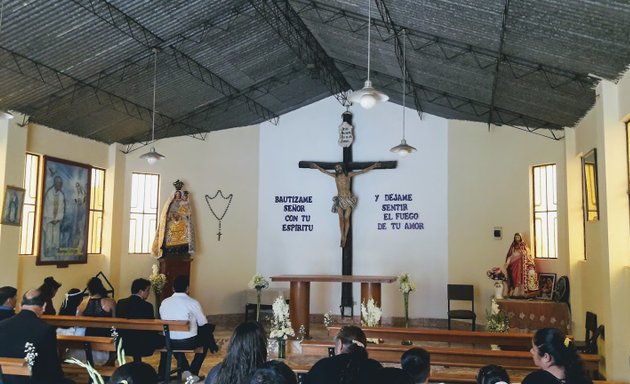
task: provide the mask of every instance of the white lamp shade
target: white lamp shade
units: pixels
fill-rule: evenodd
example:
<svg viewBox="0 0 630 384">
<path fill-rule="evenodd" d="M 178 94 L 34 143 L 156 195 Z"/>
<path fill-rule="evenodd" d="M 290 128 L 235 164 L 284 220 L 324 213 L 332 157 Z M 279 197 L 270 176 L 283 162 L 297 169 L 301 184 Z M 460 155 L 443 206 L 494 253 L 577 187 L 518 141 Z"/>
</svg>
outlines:
<svg viewBox="0 0 630 384">
<path fill-rule="evenodd" d="M 416 148 L 412 146 L 408 145 L 405 139 L 402 139 L 400 144 L 390 149 L 391 152 L 399 154 L 401 156 L 407 156 L 407 155 L 416 151 Z"/>
<path fill-rule="evenodd" d="M 155 164 L 156 162 L 165 158 L 165 156 L 157 152 L 156 151 L 154 147 L 151 147 L 150 151 L 140 156 L 141 159 L 144 159 L 151 165 Z"/>
<path fill-rule="evenodd" d="M 389 97 L 385 94 L 373 88 L 371 81 L 366 80 L 363 88 L 352 93 L 348 96 L 348 100 L 353 103 L 359 103 L 363 108 L 367 109 L 371 108 L 379 102 L 383 102 L 389 100 Z"/>
</svg>

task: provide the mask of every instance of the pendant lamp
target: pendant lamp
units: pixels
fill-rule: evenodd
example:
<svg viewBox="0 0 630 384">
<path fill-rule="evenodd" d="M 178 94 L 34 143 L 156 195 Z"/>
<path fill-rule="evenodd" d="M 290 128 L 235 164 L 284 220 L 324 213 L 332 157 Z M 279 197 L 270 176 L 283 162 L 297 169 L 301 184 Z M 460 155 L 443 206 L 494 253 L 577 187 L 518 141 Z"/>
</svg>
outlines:
<svg viewBox="0 0 630 384">
<path fill-rule="evenodd" d="M 157 75 L 157 59 L 158 49 L 154 47 L 153 51 L 154 55 L 154 74 L 153 89 L 152 124 L 152 136 L 151 143 L 155 143 L 155 124 L 156 102 L 156 97 Z M 141 159 L 144 159 L 151 165 L 155 164 L 156 162 L 165 158 L 165 156 L 161 154 L 156 151 L 154 146 L 152 145 L 151 149 L 146 153 L 140 156 Z"/>
<path fill-rule="evenodd" d="M 403 101 L 402 105 L 403 115 L 403 134 L 402 139 L 400 144 L 390 149 L 391 152 L 399 154 L 401 156 L 405 156 L 416 151 L 416 148 L 410 145 L 408 145 L 405 139 L 405 132 L 406 98 L 406 37 L 405 30 L 403 30 L 403 89 Z"/>
<path fill-rule="evenodd" d="M 368 49 L 367 72 L 367 78 L 362 89 L 353 92 L 348 96 L 348 100 L 353 103 L 359 103 L 363 108 L 368 109 L 372 108 L 379 102 L 387 101 L 390 98 L 385 94 L 373 88 L 372 83 L 370 80 L 370 65 L 371 43 L 371 4 L 372 0 L 368 0 Z"/>
</svg>

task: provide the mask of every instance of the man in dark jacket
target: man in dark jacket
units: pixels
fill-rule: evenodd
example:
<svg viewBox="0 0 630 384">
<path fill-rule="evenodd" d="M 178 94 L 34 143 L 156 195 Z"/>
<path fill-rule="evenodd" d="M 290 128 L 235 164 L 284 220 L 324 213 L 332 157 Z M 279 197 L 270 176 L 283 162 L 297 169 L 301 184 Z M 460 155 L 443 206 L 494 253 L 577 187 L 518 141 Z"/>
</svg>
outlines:
<svg viewBox="0 0 630 384">
<path fill-rule="evenodd" d="M 0 322 L 0 357 L 25 358 L 25 347 L 28 342 L 34 346 L 36 355 L 32 367 L 32 378 L 5 375 L 5 384 L 27 383 L 36 384 L 51 384 L 74 383 L 73 381 L 64 378 L 57 352 L 57 347 L 55 327 L 48 324 L 39 318 L 44 311 L 45 299 L 39 290 L 29 290 L 22 297 L 21 310 L 17 315 Z"/>
<path fill-rule="evenodd" d="M 16 288 L 9 286 L 0 287 L 0 321 L 11 317 L 15 315 L 15 308 L 17 300 L 16 298 L 17 292 Z"/>
<path fill-rule="evenodd" d="M 131 319 L 154 319 L 154 310 L 152 304 L 146 301 L 150 293 L 151 285 L 149 280 L 140 278 L 132 281 L 131 291 L 132 295 L 127 298 L 119 300 L 116 306 L 116 311 L 117 317 Z M 126 354 L 133 356 L 134 361 L 141 361 L 141 356 L 151 356 L 155 350 L 164 346 L 164 337 L 157 332 L 153 331 L 145 331 L 119 330 L 123 341 L 123 345 Z"/>
</svg>

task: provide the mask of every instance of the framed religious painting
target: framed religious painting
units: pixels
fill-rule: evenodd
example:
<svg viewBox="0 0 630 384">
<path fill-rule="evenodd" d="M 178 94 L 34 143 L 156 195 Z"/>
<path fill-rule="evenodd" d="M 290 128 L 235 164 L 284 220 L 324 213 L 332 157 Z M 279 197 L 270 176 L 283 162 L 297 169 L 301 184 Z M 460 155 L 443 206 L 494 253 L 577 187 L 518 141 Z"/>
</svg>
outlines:
<svg viewBox="0 0 630 384">
<path fill-rule="evenodd" d="M 25 189 L 6 185 L 2 208 L 1 224 L 5 224 L 19 226 L 21 225 L 22 217 L 22 211 L 25 193 Z"/>
<path fill-rule="evenodd" d="M 77 163 L 52 157 L 44 156 L 44 168 L 41 194 L 40 215 L 40 231 L 37 261 L 36 265 L 48 265 L 67 266 L 67 264 L 87 263 L 88 223 L 90 199 L 90 187 L 91 167 L 85 164 Z"/>
<path fill-rule="evenodd" d="M 539 285 L 539 292 L 538 299 L 548 300 L 552 300 L 555 287 L 556 277 L 556 273 L 540 273 L 538 277 Z"/>
</svg>

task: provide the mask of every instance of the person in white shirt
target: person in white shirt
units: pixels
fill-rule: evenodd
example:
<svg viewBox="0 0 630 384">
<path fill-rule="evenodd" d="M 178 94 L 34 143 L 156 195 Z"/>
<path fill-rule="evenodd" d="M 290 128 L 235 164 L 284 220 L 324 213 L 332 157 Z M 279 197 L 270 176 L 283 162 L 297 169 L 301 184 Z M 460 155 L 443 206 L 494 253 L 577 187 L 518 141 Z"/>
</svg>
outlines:
<svg viewBox="0 0 630 384">
<path fill-rule="evenodd" d="M 178 276 L 173 283 L 174 292 L 172 296 L 164 300 L 159 309 L 161 320 L 180 320 L 189 321 L 190 327 L 188 331 L 174 331 L 170 332 L 171 344 L 173 349 L 193 349 L 199 347 L 203 347 L 203 353 L 196 353 L 190 365 L 183 353 L 176 353 L 175 357 L 182 360 L 184 376 L 187 376 L 186 371 L 198 376 L 199 372 L 208 350 L 214 353 L 218 351 L 218 347 L 213 336 L 214 324 L 209 324 L 199 302 L 188 295 L 189 291 L 189 276 Z M 163 352 L 160 364 L 160 373 L 165 364 L 166 357 Z"/>
</svg>

